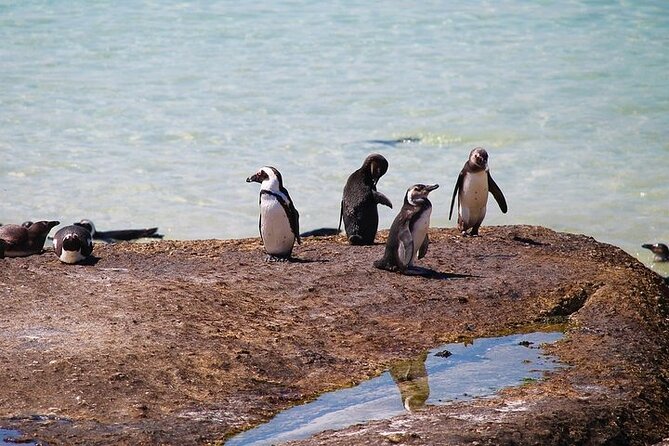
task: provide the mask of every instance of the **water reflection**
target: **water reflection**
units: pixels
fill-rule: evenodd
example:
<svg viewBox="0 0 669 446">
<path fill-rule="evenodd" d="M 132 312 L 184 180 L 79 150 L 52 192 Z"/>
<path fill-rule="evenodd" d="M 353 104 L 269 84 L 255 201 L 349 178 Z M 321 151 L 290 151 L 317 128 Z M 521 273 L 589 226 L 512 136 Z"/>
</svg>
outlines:
<svg viewBox="0 0 669 446">
<path fill-rule="evenodd" d="M 470 344 L 446 344 L 410 360 L 396 362 L 386 373 L 353 387 L 324 394 L 313 402 L 291 408 L 279 414 L 267 423 L 235 436 L 226 442 L 227 446 L 271 445 L 306 438 L 328 429 L 341 429 L 357 423 L 389 418 L 430 405 L 446 404 L 454 401 L 489 396 L 504 387 L 518 385 L 528 379 L 539 379 L 545 371 L 553 370 L 561 366 L 555 359 L 544 354 L 540 348 L 541 343 L 552 343 L 563 337 L 562 333 L 546 333 L 538 332 L 493 338 L 476 339 Z M 446 349 L 452 355 L 437 355 Z"/>
<path fill-rule="evenodd" d="M 407 411 L 412 412 L 424 406 L 429 397 L 430 393 L 428 378 L 428 374 L 425 363 L 427 358 L 428 353 L 426 352 L 416 358 L 395 363 L 389 370 L 390 375 L 400 391 L 401 399 L 404 407 Z"/>
</svg>

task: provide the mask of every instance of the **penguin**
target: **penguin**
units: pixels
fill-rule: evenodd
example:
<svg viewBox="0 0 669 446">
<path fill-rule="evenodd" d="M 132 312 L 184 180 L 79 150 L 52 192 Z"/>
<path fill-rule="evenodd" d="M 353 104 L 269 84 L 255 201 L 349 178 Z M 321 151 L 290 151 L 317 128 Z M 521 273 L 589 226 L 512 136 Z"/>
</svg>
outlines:
<svg viewBox="0 0 669 446">
<path fill-rule="evenodd" d="M 87 219 L 83 219 L 73 225 L 82 227 L 86 229 L 90 232 L 93 239 L 100 240 L 109 243 L 114 243 L 120 241 L 129 241 L 142 238 L 153 238 L 162 239 L 165 235 L 157 233 L 158 229 L 157 227 L 137 229 L 128 229 L 105 231 L 97 231 L 92 221 Z"/>
<path fill-rule="evenodd" d="M 377 204 L 382 204 L 392 208 L 392 203 L 386 196 L 376 190 L 376 185 L 381 176 L 385 174 L 388 168 L 388 161 L 382 155 L 374 153 L 367 156 L 361 167 L 349 176 L 343 191 L 343 197 L 341 201 L 340 212 L 339 231 L 343 222 L 349 243 L 353 245 L 373 245 L 378 227 L 378 215 Z"/>
<path fill-rule="evenodd" d="M 77 263 L 86 259 L 91 255 L 93 248 L 92 234 L 82 226 L 75 225 L 71 225 L 59 229 L 55 234 L 53 240 L 54 251 L 61 262 L 71 264 Z"/>
<path fill-rule="evenodd" d="M 340 228 L 321 227 L 323 228 L 319 228 L 301 233 L 300 236 L 301 238 L 312 237 L 322 237 L 333 236 L 337 235 L 341 232 Z"/>
<path fill-rule="evenodd" d="M 414 260 L 425 257 L 429 243 L 428 231 L 432 209 L 432 205 L 427 197 L 430 192 L 438 188 L 439 184 L 431 185 L 415 184 L 408 189 L 404 199 L 403 206 L 394 220 L 390 228 L 383 258 L 374 262 L 374 267 L 390 271 L 398 271 L 404 274 L 420 274 L 413 267 Z"/>
<path fill-rule="evenodd" d="M 464 237 L 471 228 L 470 236 L 477 236 L 479 228 L 486 214 L 488 191 L 493 195 L 503 213 L 507 213 L 507 206 L 505 198 L 502 192 L 491 176 L 488 165 L 488 152 L 480 147 L 476 147 L 470 153 L 469 158 L 460 172 L 453 192 L 449 216 L 449 221 L 452 216 L 456 195 L 458 196 L 458 228 Z"/>
<path fill-rule="evenodd" d="M 282 176 L 276 168 L 269 166 L 263 166 L 258 172 L 247 178 L 245 182 L 256 182 L 261 184 L 259 199 L 260 210 L 259 223 L 259 231 L 267 256 L 265 260 L 269 262 L 284 261 L 290 259 L 295 241 L 301 245 L 299 230 L 299 215 L 288 192 L 283 185 Z"/>
<path fill-rule="evenodd" d="M 0 239 L 4 241 L 3 257 L 22 257 L 41 253 L 48 234 L 52 228 L 61 223 L 58 221 L 37 221 L 28 226 L 13 224 L 3 225 L 0 229 Z"/>
<path fill-rule="evenodd" d="M 655 254 L 654 261 L 657 262 L 665 262 L 669 261 L 669 248 L 666 244 L 660 243 L 654 244 L 643 244 L 642 247 L 650 250 Z"/>
</svg>

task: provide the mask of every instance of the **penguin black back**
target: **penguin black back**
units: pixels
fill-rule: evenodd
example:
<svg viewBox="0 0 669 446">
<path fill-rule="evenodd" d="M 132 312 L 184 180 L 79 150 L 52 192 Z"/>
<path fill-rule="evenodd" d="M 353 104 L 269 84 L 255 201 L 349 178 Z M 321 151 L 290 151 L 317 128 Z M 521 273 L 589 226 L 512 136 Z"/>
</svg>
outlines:
<svg viewBox="0 0 669 446">
<path fill-rule="evenodd" d="M 392 204 L 386 196 L 376 190 L 377 181 L 387 172 L 388 162 L 381 154 L 370 154 L 364 161 L 362 166 L 350 175 L 344 188 L 340 211 L 339 229 L 343 221 L 348 240 L 353 245 L 372 245 L 378 228 L 378 215 L 377 204 L 382 204 L 392 208 Z"/>
</svg>

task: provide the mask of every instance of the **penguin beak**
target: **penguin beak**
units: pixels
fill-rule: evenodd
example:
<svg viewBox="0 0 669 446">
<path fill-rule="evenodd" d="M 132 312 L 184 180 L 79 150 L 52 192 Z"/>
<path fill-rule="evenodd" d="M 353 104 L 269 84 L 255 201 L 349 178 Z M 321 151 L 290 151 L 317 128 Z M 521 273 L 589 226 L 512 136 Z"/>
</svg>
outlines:
<svg viewBox="0 0 669 446">
<path fill-rule="evenodd" d="M 248 183 L 252 182 L 256 182 L 261 183 L 260 178 L 259 180 L 259 176 L 257 173 L 247 178 L 246 181 Z"/>
<path fill-rule="evenodd" d="M 426 189 L 429 193 L 430 192 L 438 188 L 440 186 L 437 184 L 432 185 L 426 186 Z"/>
</svg>

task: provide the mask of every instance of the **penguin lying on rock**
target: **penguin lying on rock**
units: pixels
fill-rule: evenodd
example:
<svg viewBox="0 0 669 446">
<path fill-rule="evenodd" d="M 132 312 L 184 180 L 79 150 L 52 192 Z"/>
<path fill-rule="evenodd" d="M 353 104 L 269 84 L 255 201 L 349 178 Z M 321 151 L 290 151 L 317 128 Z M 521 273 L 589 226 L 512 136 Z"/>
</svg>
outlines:
<svg viewBox="0 0 669 446">
<path fill-rule="evenodd" d="M 425 273 L 413 267 L 414 261 L 424 257 L 427 252 L 429 243 L 428 232 L 432 207 L 431 203 L 427 197 L 430 192 L 438 188 L 439 184 L 431 185 L 415 184 L 408 189 L 404 199 L 404 204 L 391 226 L 386 244 L 383 258 L 374 262 L 376 268 L 392 271 L 397 271 L 403 274 L 414 275 L 422 275 Z"/>
<path fill-rule="evenodd" d="M 269 166 L 264 166 L 255 174 L 247 178 L 245 182 L 256 182 L 261 184 L 259 199 L 260 208 L 259 231 L 267 256 L 265 260 L 269 262 L 284 261 L 290 259 L 295 241 L 299 244 L 301 243 L 299 232 L 299 215 L 288 192 L 283 185 L 282 176 L 276 168 Z"/>
<path fill-rule="evenodd" d="M 48 234 L 52 228 L 58 225 L 60 221 L 39 221 L 35 222 L 31 222 L 27 225 L 8 224 L 0 227 L 0 238 L 3 242 L 2 257 L 22 257 L 41 253 Z"/>
<path fill-rule="evenodd" d="M 114 243 L 120 241 L 129 241 L 144 238 L 157 238 L 161 239 L 165 236 L 157 233 L 158 227 L 135 229 L 127 229 L 104 231 L 98 231 L 92 221 L 88 219 L 83 219 L 73 225 L 82 227 L 89 231 L 93 239 L 100 240 L 109 243 Z"/>
<path fill-rule="evenodd" d="M 86 259 L 91 255 L 93 248 L 92 234 L 82 226 L 74 225 L 70 225 L 60 229 L 54 234 L 53 243 L 55 253 L 61 262 L 71 264 L 78 263 Z"/>
</svg>

